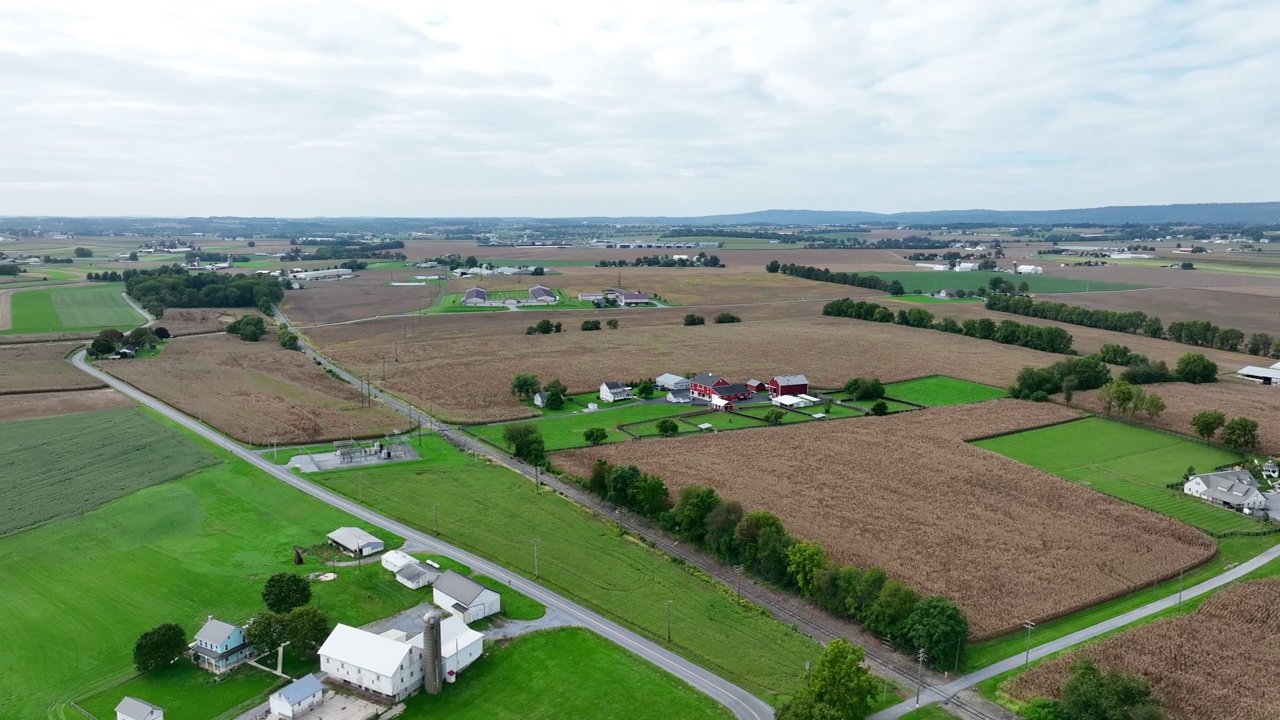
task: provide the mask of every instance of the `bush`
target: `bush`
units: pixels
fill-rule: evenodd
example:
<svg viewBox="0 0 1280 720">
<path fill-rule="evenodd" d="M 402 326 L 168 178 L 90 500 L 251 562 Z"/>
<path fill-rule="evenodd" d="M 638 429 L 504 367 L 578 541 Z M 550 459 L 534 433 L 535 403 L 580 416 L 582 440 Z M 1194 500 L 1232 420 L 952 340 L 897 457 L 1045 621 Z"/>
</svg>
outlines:
<svg viewBox="0 0 1280 720">
<path fill-rule="evenodd" d="M 597 331 L 601 330 L 601 322 L 598 320 L 586 320 L 581 323 L 580 329 L 583 331 Z"/>
<path fill-rule="evenodd" d="M 290 350 L 300 350 L 299 341 L 297 335 L 289 331 L 285 331 L 279 334 L 279 344 L 283 347 Z"/>
<path fill-rule="evenodd" d="M 266 330 L 264 321 L 262 317 L 254 315 L 247 315 L 239 318 L 228 325 L 226 331 L 228 334 L 237 335 L 242 341 L 258 341 L 265 334 Z"/>
<path fill-rule="evenodd" d="M 1218 365 L 1200 353 L 1187 353 L 1179 358 L 1175 367 L 1176 376 L 1181 381 L 1195 384 L 1217 382 Z"/>
<path fill-rule="evenodd" d="M 683 319 L 683 326 L 696 326 L 705 324 L 705 320 L 702 316 L 694 314 L 686 314 Z"/>
<path fill-rule="evenodd" d="M 725 312 L 719 314 L 715 317 L 713 322 L 716 324 L 739 323 L 741 322 L 741 318 L 733 314 Z"/>
<path fill-rule="evenodd" d="M 140 672 L 147 672 L 167 666 L 182 655 L 187 650 L 187 639 L 184 631 L 179 625 L 172 623 L 165 623 L 143 633 L 135 643 L 133 657 L 135 668 Z"/>
<path fill-rule="evenodd" d="M 843 389 L 852 399 L 861 400 L 877 400 L 884 397 L 885 391 L 882 382 L 877 378 L 857 377 L 846 382 Z"/>
<path fill-rule="evenodd" d="M 883 416 L 888 414 L 889 412 L 887 404 L 883 400 L 879 400 L 873 404 L 870 409 L 870 413 L 875 416 Z"/>
</svg>

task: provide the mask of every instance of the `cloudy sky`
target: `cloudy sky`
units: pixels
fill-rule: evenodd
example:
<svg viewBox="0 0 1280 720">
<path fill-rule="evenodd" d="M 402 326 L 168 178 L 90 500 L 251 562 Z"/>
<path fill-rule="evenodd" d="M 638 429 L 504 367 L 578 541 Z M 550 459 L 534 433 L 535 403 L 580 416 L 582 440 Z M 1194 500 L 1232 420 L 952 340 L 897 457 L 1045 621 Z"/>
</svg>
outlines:
<svg viewBox="0 0 1280 720">
<path fill-rule="evenodd" d="M 712 1 L 412 0 L 404 2 L 179 2 L 0 0 L 0 214 L 199 215 L 688 215 L 784 208 L 890 211 L 971 208 L 1024 209 L 1155 203 L 1280 200 L 1280 3 L 1275 0 L 768 0 Z"/>
</svg>

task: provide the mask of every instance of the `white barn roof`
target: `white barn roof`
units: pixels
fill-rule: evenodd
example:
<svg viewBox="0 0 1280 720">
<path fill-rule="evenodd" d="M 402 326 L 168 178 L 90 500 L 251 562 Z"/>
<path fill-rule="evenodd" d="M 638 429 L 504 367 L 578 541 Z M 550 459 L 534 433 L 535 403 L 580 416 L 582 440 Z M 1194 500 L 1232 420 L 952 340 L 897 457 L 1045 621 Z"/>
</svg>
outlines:
<svg viewBox="0 0 1280 720">
<path fill-rule="evenodd" d="M 1280 369 L 1270 368 L 1264 368 L 1256 366 L 1247 366 L 1237 371 L 1237 374 L 1247 377 L 1258 378 L 1280 379 Z"/>
<path fill-rule="evenodd" d="M 411 649 L 410 645 L 339 623 L 319 650 L 319 654 L 382 676 L 391 676 L 400 665 Z"/>
<path fill-rule="evenodd" d="M 459 614 L 453 613 L 441 621 L 441 651 L 442 657 L 447 658 L 457 654 L 460 650 L 483 638 L 483 634 L 467 626 Z"/>
<path fill-rule="evenodd" d="M 342 527 L 328 534 L 328 539 L 348 549 L 358 549 L 369 545 L 382 544 L 381 540 L 364 530 L 356 527 Z"/>
</svg>

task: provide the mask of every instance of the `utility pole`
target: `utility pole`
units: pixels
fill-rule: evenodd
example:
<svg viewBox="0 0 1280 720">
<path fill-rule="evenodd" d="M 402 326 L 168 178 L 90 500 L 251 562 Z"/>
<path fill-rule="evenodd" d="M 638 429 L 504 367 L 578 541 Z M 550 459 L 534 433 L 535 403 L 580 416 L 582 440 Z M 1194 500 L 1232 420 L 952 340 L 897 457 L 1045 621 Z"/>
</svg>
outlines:
<svg viewBox="0 0 1280 720">
<path fill-rule="evenodd" d="M 920 707 L 920 696 L 922 688 L 922 667 L 923 663 L 927 657 L 927 655 L 923 648 L 919 648 L 917 655 L 918 672 L 917 679 L 917 692 L 915 704 L 916 709 Z"/>
<path fill-rule="evenodd" d="M 811 684 L 811 661 L 805 660 L 806 678 L 806 684 Z"/>
<path fill-rule="evenodd" d="M 1022 626 L 1027 629 L 1027 644 L 1026 657 L 1024 663 L 1024 670 L 1029 664 L 1029 656 L 1031 648 L 1031 639 L 1032 631 L 1036 625 L 1033 621 L 1025 621 Z"/>
<path fill-rule="evenodd" d="M 670 644 L 672 640 L 671 627 L 671 607 L 674 601 L 669 599 L 665 602 L 667 613 L 667 640 Z"/>
<path fill-rule="evenodd" d="M 439 536 L 439 504 L 433 504 L 435 515 L 435 535 Z"/>
<path fill-rule="evenodd" d="M 535 581 L 539 578 L 538 548 L 538 539 L 534 537 L 533 541 L 534 557 Z"/>
</svg>

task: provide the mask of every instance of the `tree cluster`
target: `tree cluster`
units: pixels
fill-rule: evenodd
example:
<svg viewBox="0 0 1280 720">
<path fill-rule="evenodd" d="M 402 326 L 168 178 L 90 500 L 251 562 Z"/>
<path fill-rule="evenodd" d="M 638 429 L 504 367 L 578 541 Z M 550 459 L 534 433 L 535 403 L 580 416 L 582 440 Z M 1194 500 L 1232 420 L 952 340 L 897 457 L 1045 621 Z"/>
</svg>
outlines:
<svg viewBox="0 0 1280 720">
<path fill-rule="evenodd" d="M 163 308 L 174 307 L 255 307 L 269 315 L 272 306 L 282 300 L 288 282 L 270 276 L 205 273 L 189 273 L 179 266 L 163 266 L 153 269 L 130 269 L 121 274 L 129 296 L 146 306 L 153 302 Z"/>
<path fill-rule="evenodd" d="M 265 322 L 261 316 L 253 315 L 245 315 L 238 318 L 227 325 L 226 333 L 237 336 L 244 341 L 256 342 L 262 338 L 266 332 Z M 294 342 L 296 350 L 296 336 Z"/>
<path fill-rule="evenodd" d="M 733 313 L 724 312 L 715 316 L 713 320 L 714 324 L 721 324 L 738 323 L 742 322 L 741 318 Z"/>
<path fill-rule="evenodd" d="M 805 686 L 789 701 L 780 707 L 776 715 L 777 720 L 834 720 L 838 718 L 863 718 L 869 713 L 879 684 L 863 663 L 865 657 L 864 650 L 843 638 L 838 638 L 827 645 L 817 661 Z"/>
<path fill-rule="evenodd" d="M 559 333 L 563 331 L 562 323 L 558 322 L 553 322 L 547 319 L 542 319 L 533 325 L 526 327 L 526 335 L 545 334 Z"/>
<path fill-rule="evenodd" d="M 1064 686 L 1061 699 L 1036 698 L 1025 707 L 1022 714 L 1028 720 L 1164 720 L 1165 714 L 1158 700 L 1152 697 L 1149 685 L 1140 678 L 1115 669 L 1101 672 L 1089 657 L 1083 657 L 1072 665 L 1070 678 Z"/>
<path fill-rule="evenodd" d="M 971 319 L 959 323 L 950 317 L 935 321 L 932 313 L 919 308 L 899 311 L 896 315 L 885 307 L 873 302 L 852 300 L 845 298 L 827 303 L 823 309 L 823 315 L 844 317 L 881 322 L 896 322 L 903 325 L 937 330 L 1055 353 L 1068 353 L 1071 349 L 1073 339 L 1069 333 L 1059 327 L 1024 324 L 1005 319 L 998 324 L 990 318 Z"/>
<path fill-rule="evenodd" d="M 170 336 L 169 331 L 162 327 L 154 328 L 139 327 L 133 329 L 127 334 L 113 328 L 105 329 L 99 332 L 88 348 L 88 354 L 93 357 L 105 357 L 113 354 L 123 346 L 132 344 L 140 348 L 150 349 L 156 347 L 161 340 L 167 340 Z"/>
<path fill-rule="evenodd" d="M 323 610 L 308 605 L 311 598 L 310 582 L 304 577 L 291 573 L 277 573 L 269 578 L 263 588 L 262 597 L 267 610 L 259 612 L 246 628 L 246 641 L 261 651 L 269 651 L 288 641 L 288 652 L 300 658 L 309 658 L 315 654 L 326 638 L 330 630 L 328 616 Z"/>
<path fill-rule="evenodd" d="M 776 266 L 771 261 L 765 268 L 771 272 L 780 272 L 791 276 L 818 281 L 860 287 L 887 292 L 893 295 L 902 295 L 906 292 L 899 281 L 887 281 L 875 275 L 861 275 L 857 273 L 841 272 L 832 272 L 828 269 L 811 266 L 803 266 L 789 263 Z M 774 267 L 778 270 L 769 270 Z"/>
<path fill-rule="evenodd" d="M 1231 448 L 1242 451 L 1255 450 L 1259 443 L 1259 425 L 1257 421 L 1243 416 L 1227 420 L 1223 412 L 1216 410 L 1206 410 L 1196 413 L 1191 419 L 1190 424 L 1198 435 L 1207 441 L 1213 439 L 1218 430 L 1222 429 L 1221 442 Z"/>
<path fill-rule="evenodd" d="M 1065 399 L 1070 400 L 1072 392 L 1100 388 L 1112 380 L 1109 366 L 1092 357 L 1080 357 L 1063 360 L 1045 368 L 1024 367 L 1020 370 L 1010 391 L 1012 397 L 1040 402 L 1048 400 L 1049 396 L 1060 392 L 1064 393 Z"/>
<path fill-rule="evenodd" d="M 1141 387 L 1130 383 L 1120 378 L 1107 383 L 1098 390 L 1097 398 L 1102 405 L 1106 414 L 1110 416 L 1113 408 L 1118 410 L 1122 415 L 1131 418 L 1139 412 L 1145 412 L 1151 420 L 1157 417 L 1167 408 L 1159 394 L 1145 392 Z"/>
<path fill-rule="evenodd" d="M 705 318 L 699 315 L 690 313 L 692 314 L 686 314 L 683 318 L 683 326 L 696 326 L 705 324 Z"/>
<path fill-rule="evenodd" d="M 1115 344 L 1106 344 L 1090 357 L 1112 365 L 1125 366 L 1125 370 L 1121 372 L 1120 379 L 1135 385 L 1169 382 L 1178 379 L 1164 361 L 1151 361 L 1148 357 L 1132 351 L 1126 346 Z"/>
<path fill-rule="evenodd" d="M 537 426 L 531 423 L 509 423 L 503 427 L 503 437 L 504 441 L 514 456 L 532 465 L 541 466 L 545 465 L 547 461 L 545 443 L 540 430 Z"/>
<path fill-rule="evenodd" d="M 858 377 L 848 380 L 841 389 L 852 399 L 857 400 L 879 400 L 885 396 L 885 389 L 881 381 L 877 378 Z"/>
</svg>

